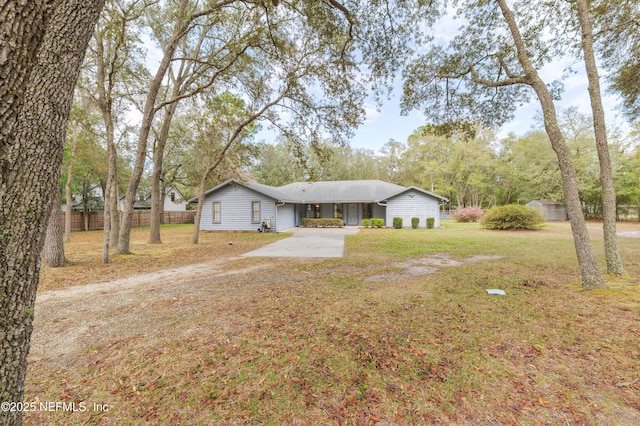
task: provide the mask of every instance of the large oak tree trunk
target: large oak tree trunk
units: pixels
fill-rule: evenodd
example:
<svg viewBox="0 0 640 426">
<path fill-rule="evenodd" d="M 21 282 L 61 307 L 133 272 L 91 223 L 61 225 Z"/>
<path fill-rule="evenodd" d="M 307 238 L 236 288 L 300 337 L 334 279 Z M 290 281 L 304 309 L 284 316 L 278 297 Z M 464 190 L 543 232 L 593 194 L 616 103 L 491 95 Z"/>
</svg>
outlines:
<svg viewBox="0 0 640 426">
<path fill-rule="evenodd" d="M 600 180 L 602 189 L 604 242 L 607 272 L 619 276 L 625 273 L 618 247 L 616 219 L 616 194 L 614 185 L 610 154 L 607 138 L 605 116 L 601 96 L 598 71 L 593 46 L 593 35 L 587 0 L 577 0 L 578 17 L 582 31 L 582 43 L 585 65 L 589 83 L 588 89 L 592 109 L 594 130 L 600 167 Z"/>
<path fill-rule="evenodd" d="M 94 26 L 104 1 L 59 0 L 55 1 L 32 0 L 19 2 L 0 0 L 0 78 L 2 82 L 0 92 L 0 208 L 0 285 L 3 290 L 0 295 L 0 402 L 17 402 L 23 399 L 27 357 L 32 329 L 34 305 L 40 269 L 40 257 L 50 205 L 52 191 L 57 193 L 67 121 L 80 66 Z M 21 424 L 21 412 L 0 411 L 0 424 Z"/>
</svg>

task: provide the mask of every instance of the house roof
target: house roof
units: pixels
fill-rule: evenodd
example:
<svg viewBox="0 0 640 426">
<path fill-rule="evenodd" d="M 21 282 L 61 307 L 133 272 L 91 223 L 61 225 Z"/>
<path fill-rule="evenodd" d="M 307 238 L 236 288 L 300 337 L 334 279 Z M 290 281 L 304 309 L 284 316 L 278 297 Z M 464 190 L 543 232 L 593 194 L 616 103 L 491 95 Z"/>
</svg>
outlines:
<svg viewBox="0 0 640 426">
<path fill-rule="evenodd" d="M 290 195 L 290 197 L 304 203 L 329 203 L 352 202 L 371 202 L 382 201 L 407 189 L 401 186 L 379 180 L 356 180 L 354 181 L 335 181 L 313 182 L 304 182 L 294 183 L 278 188 Z"/>
<path fill-rule="evenodd" d="M 408 191 L 415 190 L 445 202 L 448 199 L 414 186 L 406 187 L 379 180 L 324 181 L 320 182 L 299 182 L 277 187 L 273 187 L 253 182 L 244 184 L 234 179 L 231 179 L 207 191 L 205 196 L 227 185 L 239 185 L 250 189 L 281 202 L 296 203 L 368 203 L 385 201 L 400 195 Z M 197 197 L 189 200 L 188 202 L 197 202 Z"/>
</svg>

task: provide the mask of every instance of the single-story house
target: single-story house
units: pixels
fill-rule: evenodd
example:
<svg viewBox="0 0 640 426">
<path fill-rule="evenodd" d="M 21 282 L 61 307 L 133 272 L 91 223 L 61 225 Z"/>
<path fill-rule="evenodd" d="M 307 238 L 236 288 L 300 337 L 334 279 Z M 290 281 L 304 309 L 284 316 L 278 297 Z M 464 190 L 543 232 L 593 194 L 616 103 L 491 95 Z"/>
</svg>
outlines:
<svg viewBox="0 0 640 426">
<path fill-rule="evenodd" d="M 402 217 L 404 227 L 411 227 L 411 218 L 416 217 L 420 218 L 420 227 L 426 227 L 426 218 L 434 218 L 436 228 L 440 225 L 439 209 L 440 203 L 448 199 L 414 186 L 406 187 L 378 180 L 331 181 L 321 182 L 300 182 L 277 187 L 273 187 L 256 183 L 244 183 L 231 179 L 213 188 L 206 192 L 200 223 L 200 230 L 257 230 L 264 220 L 268 220 L 273 231 L 281 232 L 301 225 L 304 218 L 339 218 L 348 226 L 359 226 L 363 219 L 376 218 L 383 218 L 386 226 L 391 226 L 394 217 Z M 197 198 L 192 198 L 189 203 L 197 202 Z"/>
<path fill-rule="evenodd" d="M 163 211 L 168 212 L 186 211 L 187 201 L 178 188 L 172 186 L 165 189 L 164 206 Z M 136 199 L 134 203 L 134 210 L 151 210 L 151 195 L 144 197 L 136 193 Z M 120 210 L 124 210 L 125 196 L 121 196 L 119 200 L 119 206 Z"/>
<path fill-rule="evenodd" d="M 525 204 L 527 206 L 533 208 L 537 210 L 544 216 L 546 221 L 562 221 L 567 220 L 568 216 L 565 206 L 559 202 L 551 200 L 533 200 Z"/>
</svg>

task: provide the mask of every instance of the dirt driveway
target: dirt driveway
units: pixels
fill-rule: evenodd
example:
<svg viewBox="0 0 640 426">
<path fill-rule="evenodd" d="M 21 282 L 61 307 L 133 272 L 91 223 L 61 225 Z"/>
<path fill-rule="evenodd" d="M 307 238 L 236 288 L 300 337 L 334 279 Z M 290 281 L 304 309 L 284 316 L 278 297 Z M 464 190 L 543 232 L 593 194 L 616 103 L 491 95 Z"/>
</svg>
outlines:
<svg viewBox="0 0 640 426">
<path fill-rule="evenodd" d="M 90 345 L 102 344 L 113 339 L 126 339 L 138 336 L 146 336 L 163 327 L 172 325 L 172 317 L 157 316 L 156 307 L 172 305 L 172 316 L 191 316 L 198 305 L 193 303 L 194 299 L 211 300 L 211 295 L 217 292 L 236 290 L 246 280 L 276 266 L 273 261 L 234 266 L 239 257 L 230 257 L 193 265 L 133 276 L 113 281 L 44 292 L 37 295 L 34 325 L 30 354 L 31 360 L 49 359 L 64 362 L 65 357 L 73 357 Z"/>
</svg>

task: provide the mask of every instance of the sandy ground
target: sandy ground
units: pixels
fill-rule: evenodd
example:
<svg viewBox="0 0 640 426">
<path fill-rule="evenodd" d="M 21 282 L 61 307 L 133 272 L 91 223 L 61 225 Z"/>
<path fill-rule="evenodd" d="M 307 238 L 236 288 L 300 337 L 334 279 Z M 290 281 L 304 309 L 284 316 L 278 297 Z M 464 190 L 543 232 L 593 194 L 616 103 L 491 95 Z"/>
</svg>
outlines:
<svg viewBox="0 0 640 426">
<path fill-rule="evenodd" d="M 172 304 L 175 308 L 176 315 L 188 315 L 188 303 L 182 310 L 182 299 L 200 294 L 206 294 L 227 289 L 236 276 L 259 273 L 274 266 L 272 261 L 225 271 L 224 266 L 239 258 L 233 257 L 145 274 L 107 282 L 44 292 L 37 295 L 30 356 L 33 361 L 45 358 L 62 360 L 93 344 L 100 344 L 113 339 L 125 339 L 141 335 L 163 326 L 169 319 L 153 315 L 153 306 L 162 303 Z"/>
</svg>

